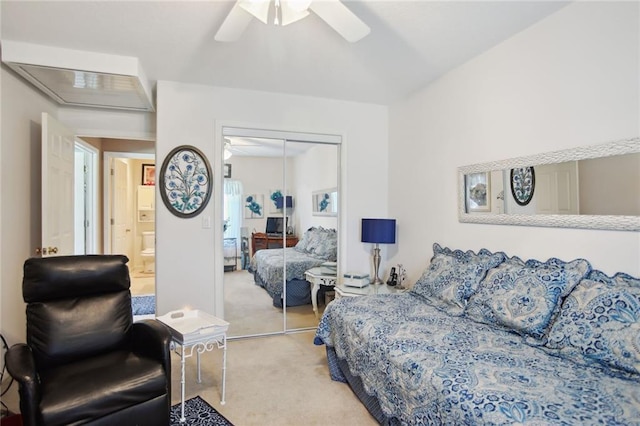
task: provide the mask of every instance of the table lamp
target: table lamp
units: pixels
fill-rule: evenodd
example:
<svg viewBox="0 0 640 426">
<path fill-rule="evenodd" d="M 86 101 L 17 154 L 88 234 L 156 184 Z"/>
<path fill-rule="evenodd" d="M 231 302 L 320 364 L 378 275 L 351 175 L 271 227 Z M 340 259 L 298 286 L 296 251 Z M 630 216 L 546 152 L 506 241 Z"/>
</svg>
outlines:
<svg viewBox="0 0 640 426">
<path fill-rule="evenodd" d="M 396 228 L 396 219 L 384 219 L 362 218 L 361 237 L 361 242 L 374 243 L 373 257 L 375 276 L 371 284 L 381 284 L 383 281 L 379 278 L 380 254 L 379 244 L 395 244 Z"/>
<path fill-rule="evenodd" d="M 275 205 L 277 209 L 281 209 L 284 207 L 288 208 L 292 208 L 293 206 L 293 196 L 289 196 L 283 197 L 282 196 L 275 199 Z"/>
</svg>

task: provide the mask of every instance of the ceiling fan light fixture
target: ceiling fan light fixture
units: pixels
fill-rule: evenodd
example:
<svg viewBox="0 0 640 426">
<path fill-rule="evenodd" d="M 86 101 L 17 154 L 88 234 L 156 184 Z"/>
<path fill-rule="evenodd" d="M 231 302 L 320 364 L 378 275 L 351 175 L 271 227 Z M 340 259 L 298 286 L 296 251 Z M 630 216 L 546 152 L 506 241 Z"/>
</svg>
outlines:
<svg viewBox="0 0 640 426">
<path fill-rule="evenodd" d="M 370 28 L 343 4 L 341 0 L 273 0 L 274 11 L 270 12 L 272 0 L 236 0 L 233 7 L 218 30 L 215 36 L 216 41 L 228 42 L 238 40 L 251 21 L 253 16 L 265 24 L 269 24 L 269 14 L 271 14 L 274 24 L 284 26 L 301 20 L 313 12 L 330 26 L 344 38 L 348 41 L 353 43 L 358 41 L 370 33 Z"/>
<path fill-rule="evenodd" d="M 238 5 L 256 18 L 265 24 L 268 24 L 268 20 L 269 10 L 271 0 L 239 0 Z"/>
<path fill-rule="evenodd" d="M 297 9 L 300 5 L 295 1 L 291 1 L 281 0 L 280 3 L 281 21 L 281 25 L 285 26 L 298 21 L 308 16 L 309 12 L 305 9 Z M 299 2 L 302 3 L 310 4 L 310 2 Z"/>
</svg>

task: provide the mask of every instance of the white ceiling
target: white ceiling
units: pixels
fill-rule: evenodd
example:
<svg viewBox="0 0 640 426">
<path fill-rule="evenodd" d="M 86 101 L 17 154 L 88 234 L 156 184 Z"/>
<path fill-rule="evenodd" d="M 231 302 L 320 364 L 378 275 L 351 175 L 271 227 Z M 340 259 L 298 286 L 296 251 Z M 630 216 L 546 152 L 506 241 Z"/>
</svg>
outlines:
<svg viewBox="0 0 640 426">
<path fill-rule="evenodd" d="M 345 1 L 346 6 L 371 27 L 371 34 L 355 44 L 347 42 L 315 14 L 285 27 L 266 26 L 254 18 L 238 42 L 229 43 L 215 42 L 214 35 L 233 5 L 233 1 L 141 1 L 137 2 L 107 1 L 21 1 L 1 0 L 1 34 L 3 39 L 105 53 L 138 57 L 150 81 L 165 80 L 384 104 L 389 104 L 424 86 L 446 72 L 494 46 L 564 6 L 567 2 L 543 1 Z"/>
</svg>

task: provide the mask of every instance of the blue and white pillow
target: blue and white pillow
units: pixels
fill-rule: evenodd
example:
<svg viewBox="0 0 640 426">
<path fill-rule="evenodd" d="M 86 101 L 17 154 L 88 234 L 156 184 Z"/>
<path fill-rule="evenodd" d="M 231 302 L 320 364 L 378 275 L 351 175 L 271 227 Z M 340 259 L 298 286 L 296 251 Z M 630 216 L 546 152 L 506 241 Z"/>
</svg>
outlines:
<svg viewBox="0 0 640 426">
<path fill-rule="evenodd" d="M 488 272 L 475 294 L 471 296 L 464 313 L 472 319 L 479 322 L 507 328 L 521 334 L 532 343 L 543 343 L 552 321 L 560 308 L 562 301 L 571 291 L 591 270 L 590 264 L 585 259 L 578 259 L 567 263 L 553 257 L 546 262 L 531 260 L 525 262 L 514 256 Z"/>
<path fill-rule="evenodd" d="M 563 355 L 580 361 L 593 362 L 640 375 L 640 280 L 623 273 L 610 277 L 599 271 L 592 271 L 587 278 L 578 285 L 564 301 L 559 315 L 551 328 L 546 346 L 553 349 L 558 349 Z"/>
<path fill-rule="evenodd" d="M 337 234 L 335 229 L 325 229 L 321 228 L 320 236 L 321 237 L 313 249 L 311 253 L 322 259 L 329 261 L 337 261 Z"/>
<path fill-rule="evenodd" d="M 504 261 L 505 257 L 504 253 L 493 254 L 486 249 L 482 249 L 476 254 L 472 251 L 463 252 L 459 250 L 453 251 L 447 248 L 443 248 L 436 243 L 433 247 L 434 253 L 429 266 L 412 288 L 412 292 L 426 298 L 435 306 L 451 315 L 461 315 L 470 297 L 477 289 L 481 281 L 489 270 Z"/>
</svg>

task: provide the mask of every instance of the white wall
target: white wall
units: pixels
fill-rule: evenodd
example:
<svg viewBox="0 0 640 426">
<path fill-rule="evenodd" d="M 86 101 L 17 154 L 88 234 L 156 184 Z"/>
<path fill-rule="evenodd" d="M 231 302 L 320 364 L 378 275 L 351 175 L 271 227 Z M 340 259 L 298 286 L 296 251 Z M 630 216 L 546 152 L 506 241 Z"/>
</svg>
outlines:
<svg viewBox="0 0 640 426">
<path fill-rule="evenodd" d="M 35 249 L 40 246 L 41 236 L 41 184 L 40 180 L 41 154 L 41 115 L 44 111 L 57 118 L 58 105 L 33 90 L 29 85 L 2 66 L 0 73 L 1 99 L 1 143 L 0 172 L 1 178 L 0 199 L 3 207 L 0 227 L 2 234 L 0 241 L 2 255 L 0 259 L 0 282 L 1 296 L 0 331 L 5 337 L 10 345 L 26 340 L 26 332 L 25 306 L 22 296 L 22 288 L 23 264 L 26 259 L 35 255 Z"/>
<path fill-rule="evenodd" d="M 177 218 L 165 209 L 156 211 L 156 276 L 158 313 L 188 306 L 219 314 L 223 311 L 222 294 L 222 255 L 216 255 L 222 251 L 222 147 L 221 130 L 224 125 L 237 127 L 335 134 L 343 136 L 343 205 L 345 214 L 340 225 L 344 244 L 340 247 L 341 261 L 346 268 L 359 269 L 369 264 L 369 248 L 359 242 L 359 221 L 363 216 L 387 215 L 387 165 L 388 109 L 383 106 L 262 92 L 193 85 L 164 81 L 157 83 L 157 164 L 161 164 L 168 152 L 177 145 L 188 144 L 196 146 L 207 156 L 214 170 L 214 194 L 209 204 L 199 217 L 188 219 Z M 205 216 L 213 219 L 213 228 L 203 229 L 202 223 Z"/>
<path fill-rule="evenodd" d="M 579 257 L 587 258 L 594 267 L 609 273 L 622 271 L 640 276 L 640 233 L 590 230 L 543 228 L 458 223 L 456 167 L 639 136 L 639 3 L 577 2 L 570 5 L 449 73 L 429 86 L 390 108 L 390 213 L 398 219 L 398 240 L 395 261 L 407 266 L 410 282 L 414 282 L 427 265 L 434 241 L 453 248 L 478 250 L 483 247 L 526 258 L 546 259 L 552 257 L 568 260 Z"/>
<path fill-rule="evenodd" d="M 266 227 L 267 217 L 273 216 L 272 212 L 270 196 L 270 191 L 278 189 L 283 190 L 284 174 L 284 163 L 282 157 L 251 157 L 233 156 L 225 162 L 232 164 L 232 179 L 240 181 L 243 187 L 243 206 L 247 205 L 244 201 L 247 195 L 254 194 L 263 196 L 263 218 L 244 218 L 244 209 L 243 210 L 242 226 L 247 228 L 249 233 L 256 232 L 265 232 Z"/>
</svg>

